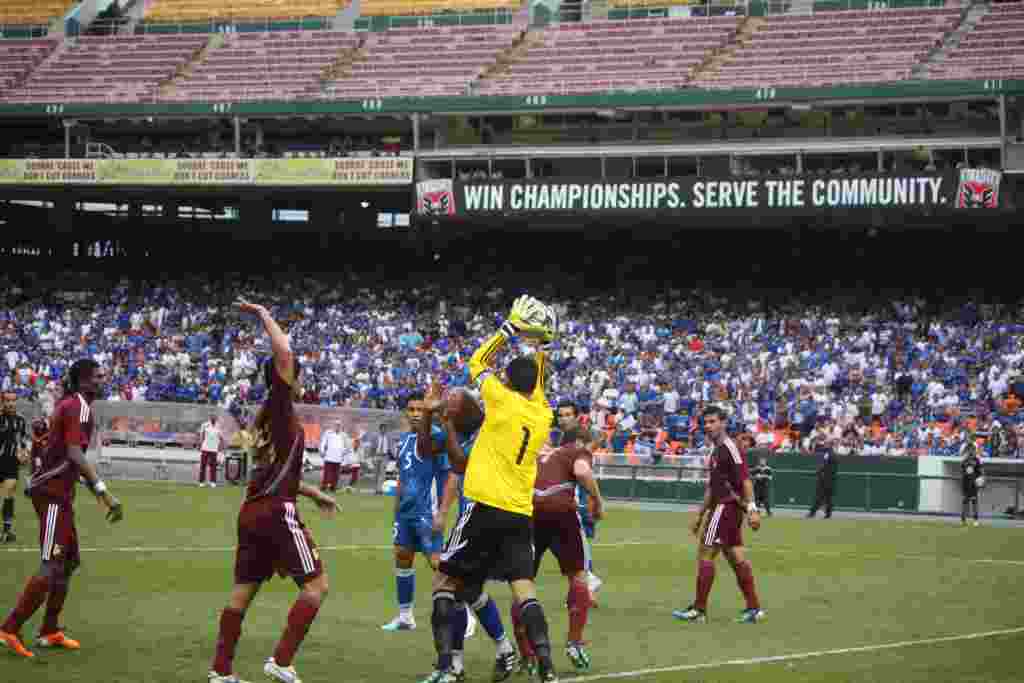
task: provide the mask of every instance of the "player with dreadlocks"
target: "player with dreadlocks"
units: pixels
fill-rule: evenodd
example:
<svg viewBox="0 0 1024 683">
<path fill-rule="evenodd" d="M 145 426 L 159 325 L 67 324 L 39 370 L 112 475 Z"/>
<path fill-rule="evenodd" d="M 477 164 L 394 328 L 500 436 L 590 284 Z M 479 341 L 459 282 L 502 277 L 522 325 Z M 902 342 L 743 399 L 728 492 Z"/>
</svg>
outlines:
<svg viewBox="0 0 1024 683">
<path fill-rule="evenodd" d="M 30 480 L 27 489 L 40 520 L 41 565 L 39 571 L 29 579 L 16 605 L 0 628 L 0 643 L 26 659 L 35 656 L 24 645 L 20 636 L 20 629 L 45 601 L 46 608 L 36 647 L 78 650 L 80 643 L 66 636 L 58 622 L 69 588 L 71 576 L 80 565 L 78 536 L 74 520 L 73 504 L 77 482 L 81 476 L 103 506 L 107 508 L 107 519 L 114 524 L 123 518 L 122 505 L 112 495 L 85 456 L 95 425 L 92 407 L 105 382 L 105 373 L 95 361 L 83 358 L 72 365 L 65 380 L 65 395 L 55 408 L 48 439 L 37 469 Z"/>
</svg>

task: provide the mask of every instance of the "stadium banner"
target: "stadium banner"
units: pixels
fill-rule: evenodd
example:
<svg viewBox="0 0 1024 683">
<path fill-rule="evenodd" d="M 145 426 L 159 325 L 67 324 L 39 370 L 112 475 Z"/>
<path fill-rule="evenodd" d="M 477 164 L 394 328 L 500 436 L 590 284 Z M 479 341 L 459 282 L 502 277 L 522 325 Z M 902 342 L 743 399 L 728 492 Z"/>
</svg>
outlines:
<svg viewBox="0 0 1024 683">
<path fill-rule="evenodd" d="M 693 177 L 631 179 L 539 179 L 504 181 L 462 182 L 443 179 L 417 182 L 417 213 L 424 216 L 443 217 L 553 213 L 665 212 L 682 213 L 693 210 L 725 210 L 788 211 L 842 209 L 855 209 L 998 208 L 1001 172 L 987 169 L 967 169 L 946 174 L 926 173 L 907 175 L 881 174 L 850 176 L 812 176 L 720 179 Z"/>
<path fill-rule="evenodd" d="M 347 157 L 331 159 L 0 159 L 0 185 L 111 185 L 134 186 L 323 186 L 410 185 L 413 180 L 413 159 L 409 157 L 356 158 Z"/>
</svg>

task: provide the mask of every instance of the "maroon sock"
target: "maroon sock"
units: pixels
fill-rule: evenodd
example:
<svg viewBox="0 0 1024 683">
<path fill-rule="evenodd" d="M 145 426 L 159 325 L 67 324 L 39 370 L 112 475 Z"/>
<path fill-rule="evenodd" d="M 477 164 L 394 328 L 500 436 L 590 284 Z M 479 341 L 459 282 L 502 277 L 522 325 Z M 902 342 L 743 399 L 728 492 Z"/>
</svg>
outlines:
<svg viewBox="0 0 1024 683">
<path fill-rule="evenodd" d="M 319 601 L 305 594 L 301 594 L 294 604 L 288 615 L 288 623 L 274 654 L 274 660 L 281 668 L 290 666 L 298 649 L 305 637 L 320 608 Z"/>
<path fill-rule="evenodd" d="M 511 611 L 511 616 L 514 632 L 521 657 L 527 658 L 536 657 L 529 639 L 524 623 L 522 623 L 519 604 L 513 600 Z"/>
<path fill-rule="evenodd" d="M 34 576 L 28 580 L 24 589 L 19 598 L 15 608 L 11 611 L 0 630 L 9 633 L 18 634 L 22 626 L 35 613 L 45 600 L 49 587 L 49 583 L 45 577 Z"/>
<path fill-rule="evenodd" d="M 586 581 L 572 580 L 567 600 L 569 621 L 568 639 L 570 643 L 583 641 L 583 632 L 586 625 L 591 604 L 591 597 Z"/>
<path fill-rule="evenodd" d="M 212 667 L 215 673 L 222 676 L 227 676 L 231 674 L 236 647 L 241 634 L 241 627 L 245 615 L 244 611 L 227 607 L 222 611 L 216 648 L 216 654 Z"/>
<path fill-rule="evenodd" d="M 59 629 L 58 621 L 68 593 L 69 585 L 68 580 L 63 578 L 51 582 L 49 588 L 44 619 L 40 631 L 40 636 L 55 634 Z"/>
<path fill-rule="evenodd" d="M 751 563 L 745 560 L 736 564 L 735 569 L 738 585 L 746 600 L 747 609 L 760 609 L 759 599 L 755 587 Z"/>
<path fill-rule="evenodd" d="M 352 469 L 350 481 L 350 486 L 354 487 L 357 483 L 359 478 L 360 472 L 360 468 L 357 467 Z"/>
<path fill-rule="evenodd" d="M 713 584 L 715 575 L 715 565 L 713 561 L 709 560 L 701 560 L 699 563 L 696 598 L 694 606 L 702 611 L 706 611 L 707 605 L 707 600 Z"/>
</svg>

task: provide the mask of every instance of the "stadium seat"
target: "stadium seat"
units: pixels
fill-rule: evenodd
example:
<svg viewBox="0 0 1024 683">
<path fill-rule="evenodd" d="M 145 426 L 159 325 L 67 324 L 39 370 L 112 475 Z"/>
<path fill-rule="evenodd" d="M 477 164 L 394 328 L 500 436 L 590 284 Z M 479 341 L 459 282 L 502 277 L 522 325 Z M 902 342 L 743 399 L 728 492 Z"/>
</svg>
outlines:
<svg viewBox="0 0 1024 683">
<path fill-rule="evenodd" d="M 750 40 L 744 44 L 719 68 L 702 73 L 694 81 L 699 86 L 728 88 L 778 86 L 820 86 L 895 81 L 908 78 L 912 70 L 960 19 L 961 8 L 823 12 L 804 16 L 776 16 L 765 18 Z"/>
<path fill-rule="evenodd" d="M 172 22 L 179 23 L 211 21 L 221 19 L 290 19 L 308 17 L 332 17 L 347 4 L 344 0 L 234 0 L 228 3 L 213 2 L 209 0 L 155 0 L 148 8 L 144 18 L 148 22 Z"/>
<path fill-rule="evenodd" d="M 56 42 L 51 40 L 1 40 L 0 45 L 0 95 L 17 85 L 56 48 Z"/>
<path fill-rule="evenodd" d="M 6 0 L 0 7 L 0 25 L 11 26 L 48 24 L 52 18 L 62 16 L 77 3 L 77 0 Z"/>
<path fill-rule="evenodd" d="M 360 4 L 360 11 L 363 16 L 401 16 L 431 14 L 447 12 L 453 13 L 500 9 L 515 10 L 519 8 L 522 3 L 518 0 L 362 0 Z"/>
<path fill-rule="evenodd" d="M 1017 3 L 993 4 L 990 11 L 961 41 L 943 60 L 928 67 L 928 77 L 933 79 L 1024 78 L 1024 7 Z"/>
</svg>

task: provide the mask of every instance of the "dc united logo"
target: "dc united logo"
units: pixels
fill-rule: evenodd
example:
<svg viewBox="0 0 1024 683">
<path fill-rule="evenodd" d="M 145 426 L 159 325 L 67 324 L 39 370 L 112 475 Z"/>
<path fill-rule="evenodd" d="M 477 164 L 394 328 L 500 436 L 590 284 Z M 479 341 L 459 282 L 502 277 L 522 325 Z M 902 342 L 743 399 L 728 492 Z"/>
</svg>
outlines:
<svg viewBox="0 0 1024 683">
<path fill-rule="evenodd" d="M 989 208 L 993 209 L 998 207 L 998 195 L 1002 172 L 989 169 L 961 169 L 956 204 L 957 208 Z"/>
<path fill-rule="evenodd" d="M 417 187 L 417 211 L 420 215 L 431 216 L 450 216 L 455 215 L 456 211 L 452 180 L 447 179 L 418 182 Z"/>
</svg>

